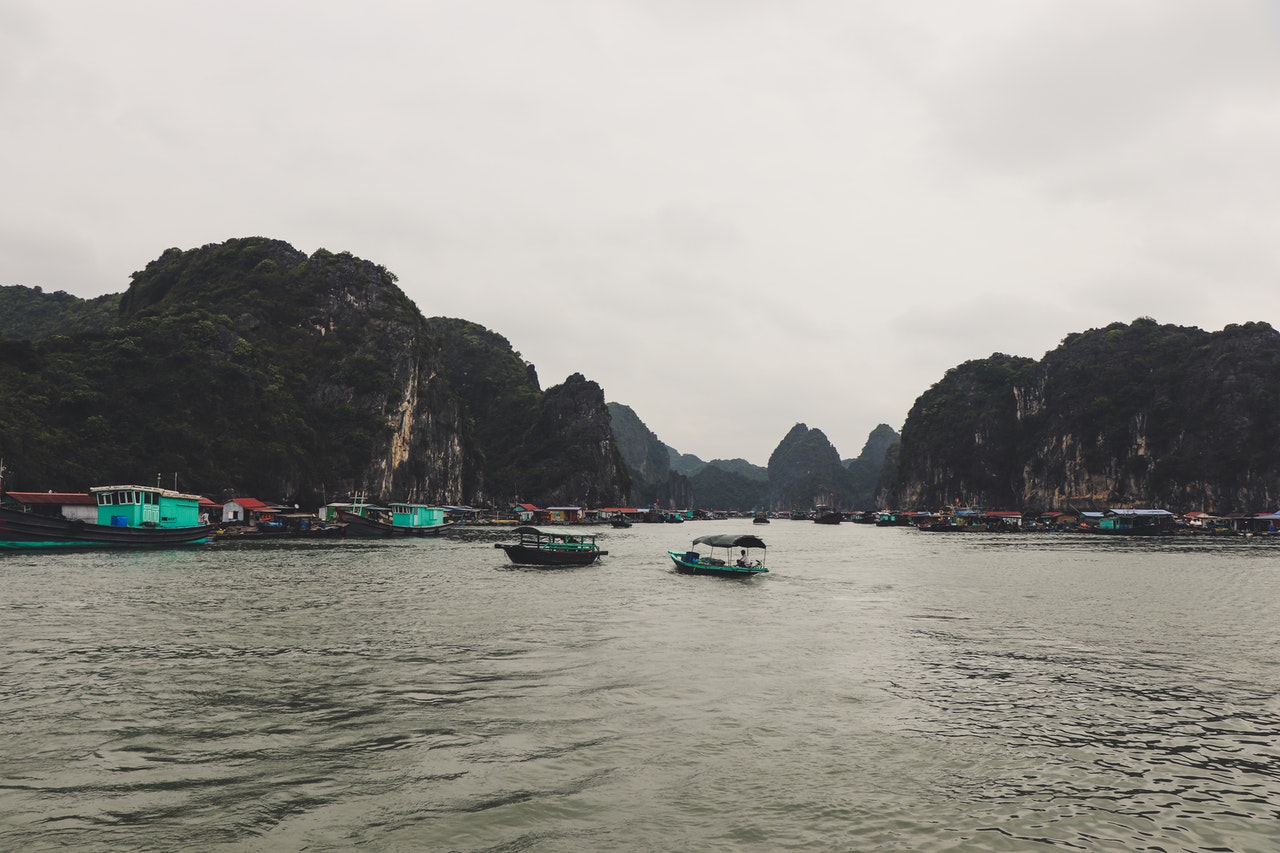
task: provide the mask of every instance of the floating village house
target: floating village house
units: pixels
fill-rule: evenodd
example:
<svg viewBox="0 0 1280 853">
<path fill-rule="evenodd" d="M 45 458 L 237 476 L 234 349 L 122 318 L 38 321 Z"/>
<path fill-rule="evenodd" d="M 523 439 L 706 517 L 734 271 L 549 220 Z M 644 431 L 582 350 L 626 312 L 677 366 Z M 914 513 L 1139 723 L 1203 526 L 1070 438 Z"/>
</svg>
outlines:
<svg viewBox="0 0 1280 853">
<path fill-rule="evenodd" d="M 1096 521 L 1096 526 L 1100 532 L 1125 533 L 1138 533 L 1171 530 L 1177 518 L 1172 512 L 1161 509 L 1128 509 L 1122 508 L 1108 510 L 1095 519 L 1091 518 L 1091 522 Z M 1082 513 L 1082 517 L 1086 516 L 1093 517 L 1095 513 Z"/>
<path fill-rule="evenodd" d="M 1249 521 L 1247 531 L 1255 533 L 1269 533 L 1273 534 L 1280 530 L 1280 511 L 1273 513 L 1266 513 L 1253 516 Z"/>
<path fill-rule="evenodd" d="M 550 507 L 545 510 L 547 523 L 569 523 L 581 520 L 582 516 L 582 508 L 575 506 L 564 506 L 562 507 Z"/>
<path fill-rule="evenodd" d="M 96 499 L 88 493 L 51 492 L 4 492 L 5 496 L 22 504 L 28 512 L 53 517 L 61 516 L 69 520 L 78 520 L 96 524 L 98 517 L 98 504 Z"/>
<path fill-rule="evenodd" d="M 221 520 L 223 524 L 232 523 L 257 524 L 261 522 L 273 520 L 279 508 L 267 504 L 255 498 L 247 497 L 237 497 L 225 502 L 222 507 Z"/>
<path fill-rule="evenodd" d="M 603 520 L 611 520 L 616 518 L 620 518 L 632 521 L 642 520 L 645 510 L 634 507 L 606 507 L 599 509 L 598 514 L 599 518 Z"/>
</svg>

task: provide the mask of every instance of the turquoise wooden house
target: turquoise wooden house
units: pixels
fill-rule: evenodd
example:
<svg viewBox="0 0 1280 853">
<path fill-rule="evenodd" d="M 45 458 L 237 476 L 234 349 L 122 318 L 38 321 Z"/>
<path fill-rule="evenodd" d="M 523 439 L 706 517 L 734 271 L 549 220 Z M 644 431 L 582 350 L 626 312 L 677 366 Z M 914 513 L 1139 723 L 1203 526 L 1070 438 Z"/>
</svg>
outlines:
<svg viewBox="0 0 1280 853">
<path fill-rule="evenodd" d="M 445 508 L 406 503 L 393 503 L 388 504 L 391 511 L 393 525 L 399 527 L 417 527 L 443 525 Z"/>
<path fill-rule="evenodd" d="M 184 494 L 161 488 L 133 485 L 120 486 L 102 486 L 90 488 L 90 493 L 96 500 L 98 511 L 97 523 L 118 527 L 192 527 L 200 525 L 200 496 Z"/>
<path fill-rule="evenodd" d="M 1171 532 L 1177 517 L 1169 511 L 1161 509 L 1111 509 L 1104 513 L 1098 524 L 1099 532 L 1135 534 L 1143 534 Z"/>
</svg>

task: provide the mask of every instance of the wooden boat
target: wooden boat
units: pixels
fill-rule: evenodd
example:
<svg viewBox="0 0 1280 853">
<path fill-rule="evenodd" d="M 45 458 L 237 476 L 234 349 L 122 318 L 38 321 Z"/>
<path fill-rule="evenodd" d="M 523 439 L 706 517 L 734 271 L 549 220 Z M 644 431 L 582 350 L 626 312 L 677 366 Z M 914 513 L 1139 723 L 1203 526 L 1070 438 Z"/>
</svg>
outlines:
<svg viewBox="0 0 1280 853">
<path fill-rule="evenodd" d="M 815 507 L 814 518 L 815 523 L 833 525 L 840 524 L 843 520 L 843 515 L 832 507 L 823 505 Z"/>
<path fill-rule="evenodd" d="M 669 550 L 668 554 L 674 562 L 676 571 L 683 573 L 741 577 L 747 577 L 767 572 L 762 553 L 760 560 L 752 559 L 750 549 L 765 549 L 765 544 L 759 537 L 749 534 L 712 534 L 693 539 L 693 549 L 686 551 Z M 698 550 L 699 545 L 708 547 L 709 553 L 705 555 Z M 718 556 L 718 549 L 724 549 L 724 556 Z M 738 557 L 733 554 L 735 550 L 739 551 Z"/>
<path fill-rule="evenodd" d="M 953 522 L 955 521 L 941 520 L 936 520 L 918 524 L 917 527 L 921 532 L 941 532 L 945 533 L 958 532 L 964 532 L 968 529 Z"/>
<path fill-rule="evenodd" d="M 769 524 L 770 520 L 765 513 L 757 513 L 753 519 L 753 524 Z"/>
<path fill-rule="evenodd" d="M 202 543 L 207 541 L 213 529 L 212 525 L 200 523 L 199 507 L 200 497 L 157 487 L 124 485 L 94 487 L 89 491 L 98 504 L 98 523 L 28 512 L 14 507 L 0 507 L 0 549 L 38 549 L 168 547 Z"/>
<path fill-rule="evenodd" d="M 337 521 L 346 524 L 346 536 L 371 538 L 386 537 L 415 537 L 438 536 L 454 525 L 443 522 L 443 509 L 423 505 L 404 503 L 392 503 L 386 508 L 360 503 L 356 503 L 350 509 L 340 506 L 333 506 Z"/>
<path fill-rule="evenodd" d="M 494 547 L 504 550 L 509 560 L 516 565 L 548 566 L 574 566 L 589 565 L 608 553 L 597 546 L 594 535 L 545 531 L 531 526 L 519 526 L 511 532 L 517 536 L 516 543 L 495 543 Z"/>
<path fill-rule="evenodd" d="M 632 522 L 627 518 L 620 516 L 616 516 L 610 520 L 611 527 L 622 529 L 630 528 L 632 526 Z"/>
</svg>

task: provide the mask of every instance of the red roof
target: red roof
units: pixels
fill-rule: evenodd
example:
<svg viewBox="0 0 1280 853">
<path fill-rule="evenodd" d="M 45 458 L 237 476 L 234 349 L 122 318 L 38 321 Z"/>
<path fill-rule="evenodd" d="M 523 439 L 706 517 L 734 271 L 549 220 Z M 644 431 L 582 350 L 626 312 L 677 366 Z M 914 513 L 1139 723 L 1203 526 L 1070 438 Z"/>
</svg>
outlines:
<svg viewBox="0 0 1280 853">
<path fill-rule="evenodd" d="M 523 503 L 516 505 L 521 509 L 531 512 L 535 512 L 539 510 L 539 509 L 536 505 L 527 503 Z"/>
<path fill-rule="evenodd" d="M 34 492 L 20 492 L 8 491 L 7 495 L 24 504 L 69 505 L 97 505 L 96 499 L 88 493 Z"/>
<path fill-rule="evenodd" d="M 238 497 L 230 499 L 247 510 L 268 510 L 273 508 L 258 499 L 246 497 Z"/>
</svg>

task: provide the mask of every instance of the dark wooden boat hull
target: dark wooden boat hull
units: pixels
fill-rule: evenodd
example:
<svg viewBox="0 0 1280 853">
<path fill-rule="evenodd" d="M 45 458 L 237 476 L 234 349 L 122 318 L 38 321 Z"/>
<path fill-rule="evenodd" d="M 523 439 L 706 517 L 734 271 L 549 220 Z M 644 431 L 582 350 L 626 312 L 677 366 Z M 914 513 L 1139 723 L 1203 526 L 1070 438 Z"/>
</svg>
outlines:
<svg viewBox="0 0 1280 853">
<path fill-rule="evenodd" d="M 0 508 L 0 549 L 116 548 L 143 547 L 170 547 L 202 543 L 208 539 L 214 528 L 210 525 L 175 528 L 153 527 L 119 527 L 51 517 L 8 509 Z"/>
<path fill-rule="evenodd" d="M 547 566 L 579 566 L 592 564 L 601 556 L 607 554 L 607 551 L 595 550 L 563 550 L 529 547 L 516 544 L 496 543 L 495 547 L 503 550 L 511 562 L 518 565 Z"/>
<path fill-rule="evenodd" d="M 445 524 L 426 526 L 397 526 L 378 521 L 338 508 L 336 512 L 340 521 L 346 524 L 346 536 L 368 538 L 415 537 L 427 537 L 440 536 L 453 525 Z"/>
</svg>

